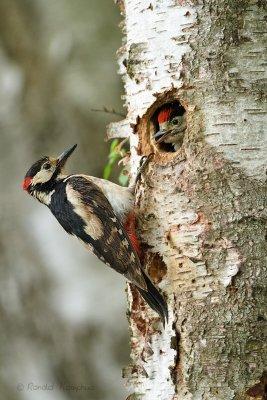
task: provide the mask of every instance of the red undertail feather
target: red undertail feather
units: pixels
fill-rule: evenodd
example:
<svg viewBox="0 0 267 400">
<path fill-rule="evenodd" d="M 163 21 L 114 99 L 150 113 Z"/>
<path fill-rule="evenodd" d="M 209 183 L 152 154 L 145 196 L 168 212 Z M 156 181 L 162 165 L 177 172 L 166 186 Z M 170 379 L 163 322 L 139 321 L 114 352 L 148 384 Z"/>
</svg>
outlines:
<svg viewBox="0 0 267 400">
<path fill-rule="evenodd" d="M 137 236 L 136 229 L 136 217 L 134 212 L 130 212 L 132 213 L 129 213 L 124 224 L 124 227 L 127 233 L 131 243 L 136 252 L 140 259 L 141 257 L 141 249 L 139 240 Z"/>
<path fill-rule="evenodd" d="M 159 112 L 157 119 L 158 117 L 158 123 L 160 124 L 165 122 L 169 120 L 172 110 L 172 109 L 170 106 L 169 108 L 165 108 Z"/>
</svg>

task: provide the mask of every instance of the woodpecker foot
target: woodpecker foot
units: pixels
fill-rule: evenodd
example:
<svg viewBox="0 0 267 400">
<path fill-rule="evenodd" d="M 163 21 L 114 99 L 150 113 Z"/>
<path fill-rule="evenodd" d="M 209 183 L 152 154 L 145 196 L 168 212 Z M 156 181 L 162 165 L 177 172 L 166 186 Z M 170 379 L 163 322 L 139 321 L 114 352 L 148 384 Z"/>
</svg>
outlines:
<svg viewBox="0 0 267 400">
<path fill-rule="evenodd" d="M 140 162 L 140 166 L 139 166 L 135 180 L 135 186 L 138 183 L 141 178 L 142 174 L 144 171 L 146 167 L 153 157 L 154 155 L 154 153 L 151 153 L 147 156 L 142 156 Z"/>
</svg>

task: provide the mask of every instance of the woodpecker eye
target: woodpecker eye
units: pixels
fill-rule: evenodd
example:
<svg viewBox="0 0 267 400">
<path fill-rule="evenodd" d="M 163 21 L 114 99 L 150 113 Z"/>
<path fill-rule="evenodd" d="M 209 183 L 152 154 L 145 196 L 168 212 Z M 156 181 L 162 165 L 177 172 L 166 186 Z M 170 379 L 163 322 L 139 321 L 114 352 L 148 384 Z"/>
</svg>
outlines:
<svg viewBox="0 0 267 400">
<path fill-rule="evenodd" d="M 47 170 L 51 168 L 51 164 L 48 162 L 47 162 L 43 165 L 43 169 Z"/>
<path fill-rule="evenodd" d="M 171 121 L 172 124 L 174 125 L 178 125 L 181 121 L 180 122 L 181 118 L 182 117 L 177 116 L 179 117 L 174 117 Z"/>
</svg>

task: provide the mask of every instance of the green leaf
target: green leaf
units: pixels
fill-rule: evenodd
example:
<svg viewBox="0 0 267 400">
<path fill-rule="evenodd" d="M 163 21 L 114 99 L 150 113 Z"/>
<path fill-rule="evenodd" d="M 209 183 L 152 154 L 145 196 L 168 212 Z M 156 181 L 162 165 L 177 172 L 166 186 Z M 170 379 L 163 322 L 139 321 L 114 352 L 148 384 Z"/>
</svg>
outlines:
<svg viewBox="0 0 267 400">
<path fill-rule="evenodd" d="M 113 139 L 115 140 L 112 140 L 110 147 L 110 154 L 112 152 L 119 143 L 119 140 L 117 139 Z"/>
<path fill-rule="evenodd" d="M 119 141 L 119 139 L 113 139 L 110 146 L 110 151 L 109 151 L 107 164 L 105 166 L 103 172 L 103 178 L 105 179 L 109 179 L 113 169 L 114 164 L 119 160 L 123 158 L 127 153 L 126 147 L 122 147 L 125 145 L 125 140 L 122 142 Z M 126 186 L 128 183 L 129 178 L 128 177 L 126 173 L 125 175 L 126 169 L 124 168 L 123 167 L 118 178 L 120 184 L 124 186 Z M 120 142 L 122 144 L 119 146 Z"/>
<path fill-rule="evenodd" d="M 118 159 L 120 158 L 120 157 L 119 153 L 113 152 L 111 154 L 110 152 L 108 159 L 109 157 L 109 161 L 113 163 Z"/>
<path fill-rule="evenodd" d="M 103 173 L 103 178 L 105 179 L 109 179 L 109 178 L 111 174 L 112 169 L 112 165 L 111 164 L 107 164 L 104 168 Z"/>
</svg>

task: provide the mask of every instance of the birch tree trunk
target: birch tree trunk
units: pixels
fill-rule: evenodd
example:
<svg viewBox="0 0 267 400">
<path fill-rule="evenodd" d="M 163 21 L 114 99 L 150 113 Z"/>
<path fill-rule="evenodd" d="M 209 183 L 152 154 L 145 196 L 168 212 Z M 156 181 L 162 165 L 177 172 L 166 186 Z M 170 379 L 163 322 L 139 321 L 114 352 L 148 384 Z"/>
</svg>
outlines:
<svg viewBox="0 0 267 400">
<path fill-rule="evenodd" d="M 264 222 L 266 147 L 263 124 L 266 113 L 264 109 L 264 2 L 253 0 L 188 1 L 184 0 L 126 0 L 119 2 L 124 18 L 125 43 L 119 51 L 119 63 L 125 86 L 125 100 L 128 113 L 124 121 L 110 126 L 109 137 L 130 135 L 132 173 L 135 173 L 141 155 L 155 153 L 137 193 L 138 226 L 145 256 L 144 265 L 153 280 L 162 290 L 168 302 L 170 319 L 164 332 L 155 315 L 142 301 L 132 287 L 128 288 L 130 312 L 132 363 L 124 372 L 133 393 L 128 399 L 163 400 L 219 400 L 265 398 L 267 381 L 264 365 L 266 355 L 264 285 L 266 281 Z M 157 147 L 153 139 L 155 124 L 154 116 L 160 106 L 169 102 L 178 102 L 185 108 L 187 125 L 182 147 L 176 152 Z"/>
</svg>

